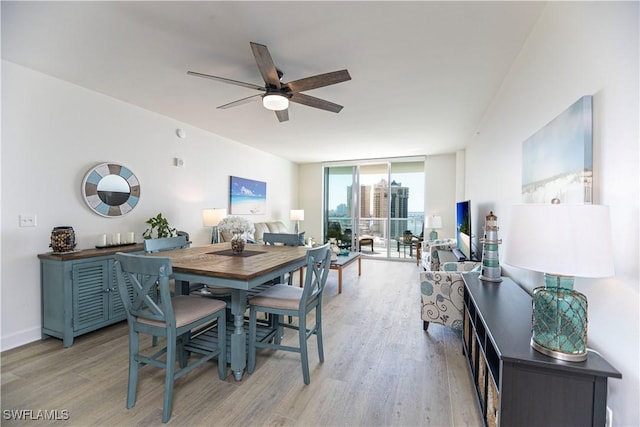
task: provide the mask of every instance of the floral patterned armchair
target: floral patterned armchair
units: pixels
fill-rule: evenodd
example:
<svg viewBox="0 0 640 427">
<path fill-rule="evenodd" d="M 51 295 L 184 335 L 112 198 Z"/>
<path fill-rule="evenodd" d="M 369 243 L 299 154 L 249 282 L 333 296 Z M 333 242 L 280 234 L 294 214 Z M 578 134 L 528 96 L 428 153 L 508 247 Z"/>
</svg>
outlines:
<svg viewBox="0 0 640 427">
<path fill-rule="evenodd" d="M 423 322 L 423 329 L 427 330 L 430 323 L 438 323 L 462 331 L 464 284 L 461 274 L 466 271 L 470 271 L 481 266 L 479 262 L 457 262 L 455 263 L 447 263 L 447 269 L 451 269 L 455 267 L 456 271 L 425 271 L 420 273 L 421 301 L 421 315 Z"/>
</svg>

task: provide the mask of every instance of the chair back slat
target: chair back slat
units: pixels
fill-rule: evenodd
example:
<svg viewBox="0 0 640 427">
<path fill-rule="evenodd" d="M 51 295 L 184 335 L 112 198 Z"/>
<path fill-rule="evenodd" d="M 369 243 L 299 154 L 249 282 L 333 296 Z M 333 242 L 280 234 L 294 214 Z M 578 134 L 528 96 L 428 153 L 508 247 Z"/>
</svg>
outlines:
<svg viewBox="0 0 640 427">
<path fill-rule="evenodd" d="M 300 236 L 299 234 L 283 233 L 269 233 L 265 232 L 263 235 L 263 240 L 265 244 L 272 244 L 280 243 L 286 246 L 302 246 Z"/>
<path fill-rule="evenodd" d="M 129 321 L 136 321 L 140 318 L 162 322 L 171 325 L 176 324 L 172 306 L 169 279 L 172 273 L 171 262 L 169 258 L 152 257 L 121 253 L 117 253 L 114 265 L 120 295 L 124 305 Z M 159 295 L 159 301 L 156 301 L 155 295 Z"/>
<path fill-rule="evenodd" d="M 164 251 L 184 248 L 188 247 L 187 239 L 185 235 L 178 235 L 180 236 L 164 238 L 150 239 L 144 240 L 144 249 L 147 253 Z"/>
<path fill-rule="evenodd" d="M 151 295 L 157 295 L 156 289 L 159 285 L 160 277 L 155 275 L 149 276 L 142 276 L 142 280 L 138 280 L 138 276 L 129 272 L 123 273 L 128 276 L 133 288 L 131 311 L 132 315 L 153 320 L 164 321 L 165 314 L 162 309 Z"/>
<path fill-rule="evenodd" d="M 331 258 L 331 251 L 328 243 L 319 247 L 307 250 L 305 283 L 303 289 L 303 294 L 300 305 L 309 305 L 322 297 L 322 293 L 326 283 L 330 268 Z"/>
</svg>

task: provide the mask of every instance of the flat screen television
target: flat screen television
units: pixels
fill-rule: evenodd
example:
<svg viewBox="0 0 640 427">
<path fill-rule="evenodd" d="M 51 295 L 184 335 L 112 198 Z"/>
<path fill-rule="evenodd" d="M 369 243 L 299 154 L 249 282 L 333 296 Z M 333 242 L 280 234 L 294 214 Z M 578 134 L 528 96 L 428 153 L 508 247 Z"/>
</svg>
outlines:
<svg viewBox="0 0 640 427">
<path fill-rule="evenodd" d="M 456 209 L 456 228 L 457 250 L 452 251 L 459 261 L 468 260 L 473 260 L 472 241 L 471 215 L 470 206 L 470 200 L 457 202 Z"/>
</svg>

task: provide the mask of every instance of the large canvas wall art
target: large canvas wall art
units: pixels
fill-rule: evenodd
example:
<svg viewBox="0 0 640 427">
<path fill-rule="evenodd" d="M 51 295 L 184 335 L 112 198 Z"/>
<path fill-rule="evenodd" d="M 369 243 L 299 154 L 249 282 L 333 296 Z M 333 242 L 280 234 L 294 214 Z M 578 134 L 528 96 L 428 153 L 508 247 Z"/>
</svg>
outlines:
<svg viewBox="0 0 640 427">
<path fill-rule="evenodd" d="M 251 215 L 266 214 L 266 182 L 259 181 L 230 176 L 230 213 L 236 215 L 248 214 Z"/>
<path fill-rule="evenodd" d="M 522 191 L 523 203 L 549 203 L 556 197 L 560 202 L 577 204 L 592 203 L 593 167 L 592 96 L 584 96 L 566 110 L 529 138 L 523 144 Z"/>
</svg>

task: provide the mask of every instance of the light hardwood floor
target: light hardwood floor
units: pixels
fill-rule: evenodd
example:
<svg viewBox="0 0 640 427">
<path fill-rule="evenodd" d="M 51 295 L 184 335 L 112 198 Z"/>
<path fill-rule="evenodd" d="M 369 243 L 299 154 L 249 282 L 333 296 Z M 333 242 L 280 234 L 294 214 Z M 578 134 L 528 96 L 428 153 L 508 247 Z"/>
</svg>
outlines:
<svg viewBox="0 0 640 427">
<path fill-rule="evenodd" d="M 458 333 L 448 328 L 433 324 L 427 333 L 423 331 L 420 316 L 419 268 L 413 263 L 363 259 L 361 278 L 357 274 L 357 265 L 348 266 L 343 273 L 343 294 L 337 295 L 337 272 L 330 272 L 324 298 L 323 315 L 325 363 L 318 362 L 315 338 L 309 340 L 311 384 L 304 386 L 298 354 L 265 350 L 259 352 L 256 371 L 237 382 L 229 375 L 226 381 L 219 381 L 214 361 L 176 381 L 172 417 L 168 424 L 184 426 L 253 426 L 268 425 L 301 426 L 477 426 L 481 423 Z M 2 426 L 27 425 L 102 426 L 161 425 L 163 372 L 155 367 L 145 367 L 140 373 L 136 407 L 126 410 L 127 354 L 127 322 L 122 323 L 76 338 L 73 347 L 64 349 L 60 340 L 50 339 L 26 345 L 0 354 Z M 33 410 L 31 417 L 37 418 L 39 410 L 56 411 L 59 418 L 69 419 L 50 422 L 11 419 L 10 410 Z M 297 340 L 293 331 L 287 331 L 285 341 Z M 143 345 L 150 346 L 150 340 L 145 339 Z"/>
</svg>

